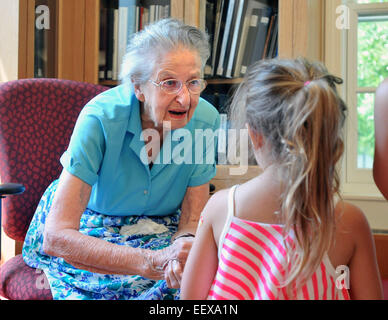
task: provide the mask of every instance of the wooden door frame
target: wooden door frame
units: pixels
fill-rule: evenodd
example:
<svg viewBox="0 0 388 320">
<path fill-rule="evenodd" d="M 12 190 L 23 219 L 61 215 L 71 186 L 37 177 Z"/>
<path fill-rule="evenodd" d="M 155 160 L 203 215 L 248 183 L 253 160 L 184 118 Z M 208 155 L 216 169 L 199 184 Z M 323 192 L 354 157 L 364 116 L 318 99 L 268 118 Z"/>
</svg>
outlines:
<svg viewBox="0 0 388 320">
<path fill-rule="evenodd" d="M 34 39 L 35 17 L 35 0 L 19 0 L 19 25 L 18 66 L 18 79 L 29 78 L 34 78 Z"/>
</svg>

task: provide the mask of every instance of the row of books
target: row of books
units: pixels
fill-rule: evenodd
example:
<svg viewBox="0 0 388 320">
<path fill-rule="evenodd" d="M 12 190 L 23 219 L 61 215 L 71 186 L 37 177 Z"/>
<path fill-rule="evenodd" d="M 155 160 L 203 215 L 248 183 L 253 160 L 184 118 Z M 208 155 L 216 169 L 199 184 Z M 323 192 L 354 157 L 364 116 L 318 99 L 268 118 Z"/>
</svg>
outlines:
<svg viewBox="0 0 388 320">
<path fill-rule="evenodd" d="M 258 60 L 268 58 L 272 58 L 277 56 L 278 30 L 278 17 L 277 10 L 263 2 L 255 0 L 206 0 L 206 28 L 211 37 L 212 47 L 211 56 L 207 62 L 205 70 L 205 76 L 211 78 L 218 77 L 229 78 L 242 77 L 246 72 L 248 66 Z"/>
<path fill-rule="evenodd" d="M 153 22 L 170 16 L 170 5 L 168 0 L 150 1 L 128 0 L 119 0 L 115 3 L 110 2 L 108 6 L 102 6 L 100 10 L 100 29 L 99 62 L 99 80 L 118 80 L 120 65 L 125 54 L 129 36 L 134 33 L 140 30 L 146 25 Z"/>
<path fill-rule="evenodd" d="M 266 4 L 270 0 L 199 0 L 200 10 L 200 27 L 206 30 L 210 36 L 211 46 L 211 55 L 205 66 L 205 78 L 219 77 L 228 78 L 236 78 L 244 76 L 249 65 L 258 60 L 265 58 L 271 58 L 277 56 L 278 28 L 278 14 L 275 8 Z M 170 0 L 101 0 L 100 25 L 99 74 L 99 80 L 117 80 L 121 63 L 126 51 L 129 35 L 142 29 L 145 25 L 170 16 Z"/>
</svg>

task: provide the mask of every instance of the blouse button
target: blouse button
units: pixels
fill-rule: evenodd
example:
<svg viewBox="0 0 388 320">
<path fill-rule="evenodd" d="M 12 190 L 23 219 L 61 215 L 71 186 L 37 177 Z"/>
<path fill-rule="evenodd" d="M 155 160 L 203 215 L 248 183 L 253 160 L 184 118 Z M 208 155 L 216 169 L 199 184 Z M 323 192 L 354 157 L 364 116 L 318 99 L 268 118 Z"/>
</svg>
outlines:
<svg viewBox="0 0 388 320">
<path fill-rule="evenodd" d="M 144 195 L 147 195 L 148 194 L 148 190 L 144 190 Z"/>
</svg>

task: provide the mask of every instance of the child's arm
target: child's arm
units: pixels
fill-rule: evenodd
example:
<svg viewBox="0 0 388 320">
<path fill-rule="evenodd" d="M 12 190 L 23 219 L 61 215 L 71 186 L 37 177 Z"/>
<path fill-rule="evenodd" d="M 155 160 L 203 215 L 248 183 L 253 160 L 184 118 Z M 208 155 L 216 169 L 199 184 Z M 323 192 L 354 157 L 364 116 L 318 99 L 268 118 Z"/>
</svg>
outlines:
<svg viewBox="0 0 388 320">
<path fill-rule="evenodd" d="M 205 300 L 207 297 L 217 270 L 218 265 L 217 246 L 214 239 L 212 225 L 212 217 L 219 209 L 216 204 L 218 196 L 216 193 L 209 201 L 202 212 L 194 243 L 189 254 L 184 270 L 182 278 L 180 297 L 183 300 Z"/>
<path fill-rule="evenodd" d="M 374 242 L 370 227 L 364 213 L 357 207 L 346 203 L 345 208 L 348 226 L 354 240 L 354 250 L 349 263 L 350 275 L 350 295 L 352 300 L 375 299 L 383 299 L 382 286 L 377 261 Z"/>
<path fill-rule="evenodd" d="M 388 199 L 388 164 L 387 160 L 388 152 L 388 132 L 387 128 L 388 114 L 388 78 L 381 83 L 376 91 L 375 100 L 374 116 L 375 128 L 375 148 L 373 170 L 373 174 L 374 180 L 377 186 L 386 199 Z"/>
</svg>

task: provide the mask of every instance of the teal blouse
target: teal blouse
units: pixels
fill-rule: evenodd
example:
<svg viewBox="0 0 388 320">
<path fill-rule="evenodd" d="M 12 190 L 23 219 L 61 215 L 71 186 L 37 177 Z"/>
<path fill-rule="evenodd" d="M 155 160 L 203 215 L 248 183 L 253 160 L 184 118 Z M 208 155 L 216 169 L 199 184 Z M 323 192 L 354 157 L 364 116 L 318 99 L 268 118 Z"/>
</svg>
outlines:
<svg viewBox="0 0 388 320">
<path fill-rule="evenodd" d="M 158 159 L 150 169 L 144 158 L 145 153 L 140 116 L 140 104 L 133 92 L 133 88 L 126 85 L 121 85 L 100 94 L 89 102 L 82 110 L 76 123 L 68 148 L 60 159 L 62 165 L 70 173 L 92 186 L 91 196 L 87 207 L 102 214 L 122 216 L 133 215 L 166 215 L 176 212 L 181 206 L 187 188 L 201 185 L 210 181 L 216 174 L 215 162 L 217 141 L 217 130 L 219 126 L 219 114 L 213 106 L 201 98 L 190 122 L 182 129 L 172 130 L 164 140 Z"/>
</svg>

